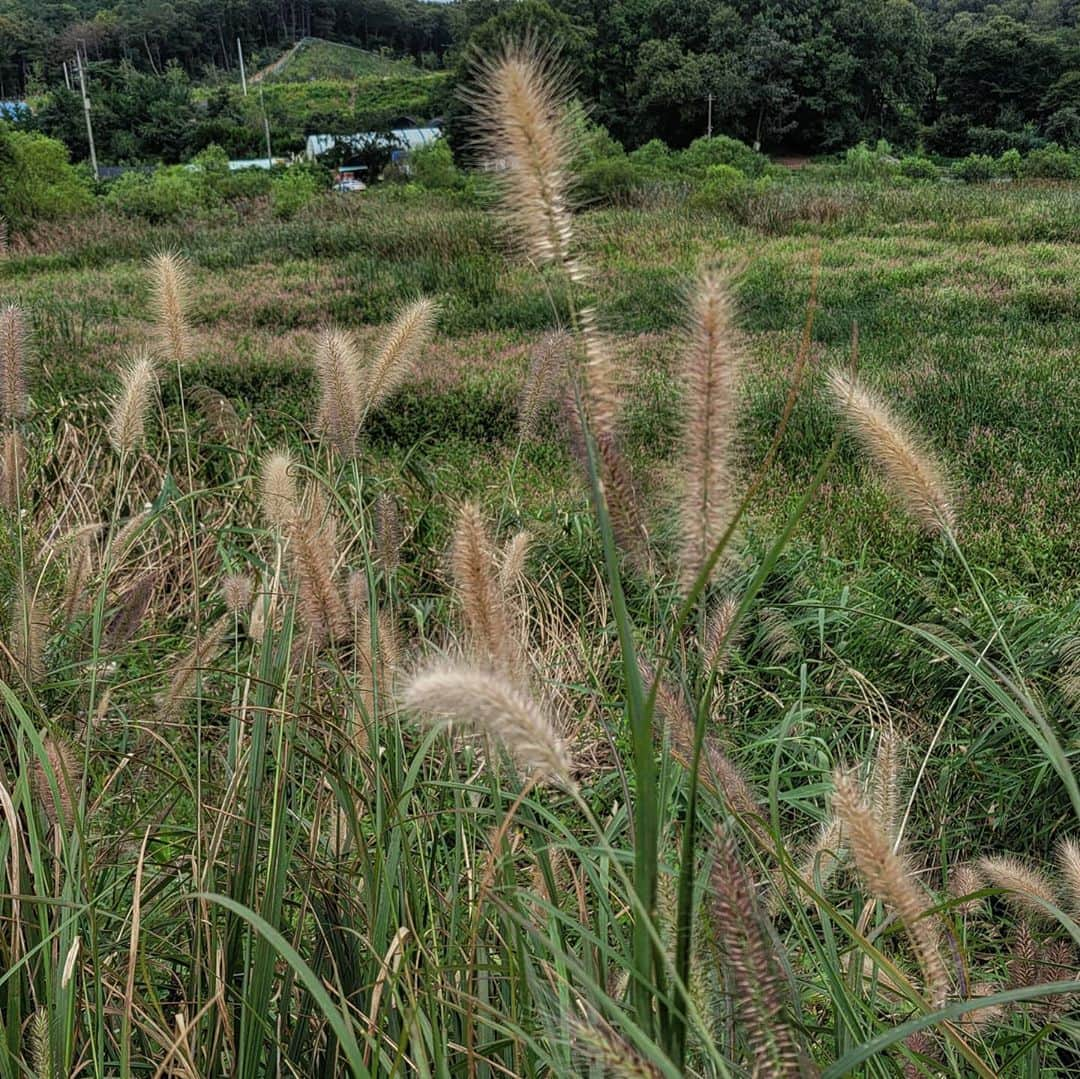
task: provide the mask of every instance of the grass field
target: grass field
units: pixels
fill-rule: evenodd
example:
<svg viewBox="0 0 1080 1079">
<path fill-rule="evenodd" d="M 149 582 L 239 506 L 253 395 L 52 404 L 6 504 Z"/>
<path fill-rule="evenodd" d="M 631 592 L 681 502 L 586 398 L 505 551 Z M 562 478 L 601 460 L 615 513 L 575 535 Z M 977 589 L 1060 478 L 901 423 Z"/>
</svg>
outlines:
<svg viewBox="0 0 1080 1079">
<path fill-rule="evenodd" d="M 575 218 L 587 283 L 528 264 L 489 208 L 404 188 L 322 198 L 285 223 L 257 205 L 242 216 L 158 228 L 100 217 L 19 238 L 0 264 L 0 297 L 23 308 L 32 327 L 27 476 L 8 505 L 0 584 L 10 595 L 1 856 L 26 879 L 1 893 L 4 1033 L 0 1074 L 163 1075 L 815 1075 L 1058 1075 L 1075 1067 L 1080 854 L 1054 856 L 1077 822 L 1080 447 L 1080 188 L 1069 184 L 845 186 L 804 175 L 759 194 L 738 219 L 670 205 L 585 211 Z M 678 494 L 685 481 L 687 311 L 704 265 L 730 274 L 744 365 L 732 454 L 743 491 L 768 452 L 802 359 L 801 388 L 716 585 L 679 627 Z M 619 560 L 576 454 L 562 387 L 552 386 L 529 438 L 520 431 L 523 391 L 538 384 L 536 358 L 593 303 L 607 342 L 621 453 L 648 521 L 650 570 Z M 536 743 L 514 759 L 561 781 L 548 788 L 518 779 L 489 741 L 447 738 L 416 723 L 442 673 L 416 674 L 432 653 L 468 651 L 482 636 L 551 708 L 573 764 Z M 856 325 L 858 373 L 911 425 L 948 476 L 958 522 L 943 535 L 919 530 L 837 415 L 824 372 L 850 363 Z M 355 455 L 330 448 L 324 328 L 343 327 L 373 356 L 405 301 L 434 298 L 439 316 L 401 387 L 365 415 Z M 145 444 L 104 431 L 125 358 L 153 341 L 167 355 Z M 187 259 L 186 338 L 170 337 L 147 259 L 169 248 Z M 279 446 L 294 455 L 295 515 L 275 522 L 259 470 Z M 652 723 L 637 687 L 642 672 L 669 656 Z M 93 520 L 92 570 L 74 593 L 75 540 Z M 727 598 L 743 617 L 718 656 L 712 627 Z M 638 917 L 639 882 L 654 873 L 657 919 Z M 868 776 L 864 796 L 833 769 L 854 763 Z M 713 774 L 698 787 L 694 740 Z M 62 807 L 69 769 L 86 780 Z M 931 992 L 940 950 L 948 992 Z M 390 704 L 399 682 L 407 682 L 408 710 Z M 51 614 L 31 614 L 26 581 Z M 875 814 L 893 823 L 876 849 Z M 698 910 L 692 939 L 673 929 Z M 502 690 L 473 680 L 489 706 Z M 657 857 L 640 864 L 651 828 Z"/>
</svg>

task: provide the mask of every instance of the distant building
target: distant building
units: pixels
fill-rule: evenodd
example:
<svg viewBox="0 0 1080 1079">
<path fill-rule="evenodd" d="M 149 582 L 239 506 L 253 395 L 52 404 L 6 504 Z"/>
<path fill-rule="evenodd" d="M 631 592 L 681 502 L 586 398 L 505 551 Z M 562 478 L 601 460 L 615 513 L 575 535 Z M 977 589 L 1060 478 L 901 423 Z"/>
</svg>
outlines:
<svg viewBox="0 0 1080 1079">
<path fill-rule="evenodd" d="M 306 142 L 306 156 L 313 161 L 341 143 L 358 150 L 374 145 L 383 145 L 391 147 L 391 157 L 395 162 L 415 148 L 433 143 L 443 134 L 439 126 L 399 128 L 384 132 L 367 132 L 350 135 L 308 135 Z"/>
</svg>

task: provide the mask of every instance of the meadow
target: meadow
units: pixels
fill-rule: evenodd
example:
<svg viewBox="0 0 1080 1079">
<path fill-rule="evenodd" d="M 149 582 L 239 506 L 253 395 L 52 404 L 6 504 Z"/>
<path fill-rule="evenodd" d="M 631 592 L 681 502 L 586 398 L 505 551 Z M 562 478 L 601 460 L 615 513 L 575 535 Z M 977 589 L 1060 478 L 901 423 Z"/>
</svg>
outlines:
<svg viewBox="0 0 1080 1079">
<path fill-rule="evenodd" d="M 317 199 L 286 222 L 258 203 L 183 225 L 150 225 L 100 214 L 17 237 L 0 263 L 5 318 L 2 578 L 9 603 L 2 745 L 0 1075 L 952 1075 L 1064 1075 L 1076 1066 L 1080 867 L 1077 754 L 1080 448 L 1080 186 L 1067 183 L 856 185 L 805 175 L 751 196 L 738 213 L 705 212 L 677 199 L 574 214 L 574 258 L 522 251 L 512 226 L 474 200 L 395 187 Z M 684 499 L 713 481 L 731 503 L 689 526 Z M 725 467 L 719 482 L 694 471 L 695 438 Z M 25 388 L 19 375 L 17 317 L 25 324 Z"/>
</svg>

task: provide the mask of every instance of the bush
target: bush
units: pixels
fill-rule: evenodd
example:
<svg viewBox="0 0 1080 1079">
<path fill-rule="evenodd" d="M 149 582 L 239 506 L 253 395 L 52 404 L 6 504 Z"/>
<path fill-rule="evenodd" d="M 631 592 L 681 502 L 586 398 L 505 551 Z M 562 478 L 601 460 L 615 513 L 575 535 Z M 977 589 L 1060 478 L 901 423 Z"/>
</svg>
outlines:
<svg viewBox="0 0 1080 1079">
<path fill-rule="evenodd" d="M 995 176 L 995 160 L 989 156 L 972 153 L 965 158 L 955 162 L 952 167 L 953 176 L 965 182 L 970 183 L 986 182 Z"/>
<path fill-rule="evenodd" d="M 932 180 L 937 178 L 939 174 L 938 167 L 930 160 L 924 157 L 916 155 L 909 155 L 902 159 L 899 166 L 901 174 L 911 179 L 922 180 Z"/>
<path fill-rule="evenodd" d="M 454 163 L 452 152 L 447 141 L 441 137 L 430 145 L 417 148 L 410 153 L 409 162 L 412 178 L 423 187 L 432 190 L 460 190 L 464 184 L 464 176 Z"/>
<path fill-rule="evenodd" d="M 128 172 L 112 182 L 106 195 L 106 201 L 109 206 L 129 217 L 141 217 L 153 222 L 171 221 L 197 213 L 203 207 L 207 192 L 199 173 L 182 166 L 169 166 L 146 172 Z"/>
<path fill-rule="evenodd" d="M 740 141 L 723 135 L 707 138 L 699 138 L 679 155 L 679 165 L 687 171 L 702 174 L 712 167 L 722 165 L 736 170 L 745 177 L 757 177 L 764 174 L 769 164 L 765 157 Z"/>
<path fill-rule="evenodd" d="M 627 157 L 618 157 L 598 160 L 587 165 L 579 172 L 574 188 L 575 199 L 585 205 L 601 203 L 612 205 L 626 205 L 644 185 L 646 179 Z"/>
<path fill-rule="evenodd" d="M 1015 147 L 1006 151 L 1001 155 L 996 164 L 997 175 L 1016 179 L 1022 174 L 1023 160 L 1019 151 Z"/>
<path fill-rule="evenodd" d="M 738 210 L 745 202 L 752 188 L 752 184 L 742 172 L 729 165 L 720 164 L 710 166 L 706 171 L 704 180 L 691 198 L 691 202 L 696 208 L 714 211 L 732 212 Z"/>
<path fill-rule="evenodd" d="M 87 184 L 68 161 L 68 151 L 62 143 L 39 134 L 14 130 L 0 122 L 0 215 L 15 228 L 20 228 L 37 219 L 65 217 L 89 209 L 93 203 L 93 196 Z"/>
<path fill-rule="evenodd" d="M 1023 164 L 1023 175 L 1027 177 L 1047 179 L 1072 179 L 1080 176 L 1080 159 L 1077 154 L 1068 152 L 1054 142 L 1045 147 L 1029 153 Z"/>
<path fill-rule="evenodd" d="M 275 216 L 284 219 L 290 219 L 304 207 L 310 203 L 320 191 L 321 185 L 318 178 L 311 169 L 298 165 L 288 169 L 273 178 L 270 186 L 271 210 Z"/>
<path fill-rule="evenodd" d="M 666 143 L 659 139 L 654 139 L 628 154 L 629 160 L 640 169 L 663 173 L 672 171 L 676 165 L 676 157 Z"/>
<path fill-rule="evenodd" d="M 891 154 L 891 148 L 885 140 L 879 140 L 874 148 L 869 147 L 864 141 L 846 151 L 842 170 L 849 178 L 862 181 L 870 181 L 880 179 L 894 174 L 900 164 Z"/>
</svg>

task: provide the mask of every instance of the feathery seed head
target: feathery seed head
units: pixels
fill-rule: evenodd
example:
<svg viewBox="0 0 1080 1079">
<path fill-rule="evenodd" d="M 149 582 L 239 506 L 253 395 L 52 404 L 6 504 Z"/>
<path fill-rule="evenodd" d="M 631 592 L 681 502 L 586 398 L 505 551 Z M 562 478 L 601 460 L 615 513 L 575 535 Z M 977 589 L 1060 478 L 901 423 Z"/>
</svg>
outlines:
<svg viewBox="0 0 1080 1079">
<path fill-rule="evenodd" d="M 1080 844 L 1073 837 L 1065 837 L 1059 842 L 1057 850 L 1057 858 L 1062 877 L 1073 909 L 1080 910 Z"/>
<path fill-rule="evenodd" d="M 280 450 L 269 453 L 263 458 L 260 475 L 260 489 L 262 512 L 268 523 L 274 527 L 282 528 L 289 524 L 297 511 L 298 499 L 297 491 L 292 471 L 293 461 L 288 451 Z"/>
<path fill-rule="evenodd" d="M 746 1032 L 753 1061 L 753 1075 L 798 1079 L 817 1074 L 797 1031 L 786 1017 L 789 993 L 773 935 L 769 933 L 766 917 L 759 907 L 753 883 L 739 856 L 734 839 L 717 828 L 712 876 L 712 913 L 718 943 L 727 962 L 734 985 L 736 1006 Z"/>
<path fill-rule="evenodd" d="M 30 684 L 40 681 L 45 675 L 44 654 L 45 638 L 49 628 L 49 617 L 42 608 L 34 589 L 22 578 L 16 586 L 11 605 L 11 627 L 10 631 L 11 651 L 21 675 Z"/>
<path fill-rule="evenodd" d="M 562 265 L 574 279 L 583 276 L 572 254 L 573 226 L 569 199 L 571 138 L 566 119 L 565 70 L 549 56 L 541 52 L 532 39 L 522 44 L 507 44 L 499 54 L 478 63 L 478 88 L 464 95 L 476 112 L 477 143 L 499 171 L 504 213 L 524 242 L 528 254 L 539 264 L 552 262 Z"/>
<path fill-rule="evenodd" d="M 439 311 L 437 303 L 429 298 L 422 298 L 404 307 L 386 333 L 377 354 L 361 378 L 361 397 L 364 415 L 376 410 L 397 390 L 408 375 L 433 334 Z"/>
<path fill-rule="evenodd" d="M 9 422 L 26 417 L 28 405 L 26 391 L 26 353 L 29 336 L 24 313 L 20 307 L 12 304 L 0 309 L 0 417 Z"/>
<path fill-rule="evenodd" d="M 920 445 L 908 429 L 891 411 L 878 396 L 849 374 L 838 368 L 828 374 L 828 388 L 835 404 L 853 428 L 864 449 L 871 457 L 892 489 L 918 524 L 929 533 L 955 530 L 956 516 L 941 468 Z"/>
<path fill-rule="evenodd" d="M 337 563 L 337 520 L 327 508 L 317 488 L 312 488 L 307 499 L 309 507 L 306 513 L 295 515 L 290 525 L 290 548 L 297 585 L 297 600 L 299 612 L 314 644 L 318 646 L 341 637 L 349 627 L 349 619 L 336 581 Z"/>
<path fill-rule="evenodd" d="M 21 433 L 14 428 L 5 433 L 0 456 L 0 502 L 10 513 L 17 513 L 20 509 L 22 489 L 25 477 L 27 456 L 24 442 Z"/>
<path fill-rule="evenodd" d="M 963 913 L 973 913 L 983 904 L 983 900 L 977 898 L 973 899 L 963 899 L 963 897 L 970 896 L 986 887 L 986 882 L 976 865 L 969 863 L 965 863 L 958 866 L 949 873 L 949 894 L 964 901 L 956 904 L 955 909 Z"/>
<path fill-rule="evenodd" d="M 246 613 L 251 606 L 254 588 L 252 579 L 248 574 L 240 573 L 229 573 L 222 579 L 222 595 L 229 612 L 235 616 L 239 616 Z"/>
<path fill-rule="evenodd" d="M 874 897 L 896 912 L 904 926 L 923 974 L 926 990 L 934 1006 L 941 1006 L 948 992 L 949 976 L 941 955 L 937 934 L 931 920 L 924 916 L 927 905 L 925 897 L 912 877 L 881 822 L 867 803 L 860 784 L 852 773 L 838 769 L 834 776 L 833 811 L 841 823 L 857 869 Z"/>
<path fill-rule="evenodd" d="M 61 736 L 46 735 L 43 739 L 46 760 L 55 782 L 55 796 L 48 772 L 40 759 L 35 758 L 32 765 L 31 778 L 34 795 L 39 807 L 51 824 L 65 826 L 72 823 L 81 769 L 77 763 L 75 751 L 68 741 Z"/>
<path fill-rule="evenodd" d="M 683 540 L 680 562 L 683 589 L 689 590 L 730 525 L 736 506 L 732 453 L 735 433 L 739 354 L 732 325 L 732 308 L 725 282 L 715 273 L 706 273 L 700 280 L 691 307 L 682 372 L 686 418 L 683 437 L 682 456 L 683 489 L 680 513 Z"/>
<path fill-rule="evenodd" d="M 138 450 L 143 441 L 147 415 L 157 381 L 155 365 L 149 354 L 141 350 L 131 357 L 121 373 L 121 386 L 112 403 L 108 428 L 108 437 L 117 454 L 128 455 Z"/>
<path fill-rule="evenodd" d="M 190 358 L 192 349 L 189 330 L 186 321 L 186 307 L 190 278 L 187 261 L 176 251 L 163 251 L 151 257 L 149 266 L 155 322 L 154 332 L 157 349 L 163 358 L 180 363 Z"/>
<path fill-rule="evenodd" d="M 500 674 L 467 665 L 437 664 L 414 675 L 404 689 L 402 700 L 405 706 L 432 719 L 459 725 L 493 738 L 503 746 L 519 766 L 541 780 L 572 788 L 571 759 L 552 719 L 536 701 Z"/>
<path fill-rule="evenodd" d="M 529 368 L 524 381 L 518 403 L 519 432 L 522 439 L 530 439 L 538 435 L 540 418 L 545 406 L 557 398 L 561 382 L 567 371 L 568 359 L 572 345 L 572 337 L 564 331 L 553 331 L 544 335 L 533 350 Z"/>
<path fill-rule="evenodd" d="M 520 667 L 520 659 L 512 632 L 513 618 L 500 585 L 494 549 L 481 511 L 475 503 L 465 503 L 460 510 L 452 542 L 451 563 L 453 579 L 461 605 L 470 652 L 476 661 L 507 673 L 516 672 Z"/>
<path fill-rule="evenodd" d="M 392 574 L 399 564 L 403 539 L 401 520 L 397 501 L 391 493 L 382 491 L 376 499 L 374 511 L 376 548 L 378 559 L 385 573 Z"/>
<path fill-rule="evenodd" d="M 317 343 L 315 364 L 320 396 L 316 426 L 322 436 L 328 440 L 343 457 L 350 457 L 355 449 L 355 442 L 360 419 L 360 359 L 352 338 L 347 332 L 327 327 L 320 335 Z"/>
<path fill-rule="evenodd" d="M 1019 912 L 1046 921 L 1053 917 L 1046 905 L 1058 906 L 1059 900 L 1055 889 L 1049 878 L 1035 868 L 1016 858 L 1005 856 L 980 858 L 976 866 L 989 885 L 1003 890 L 1003 898 Z"/>
</svg>

